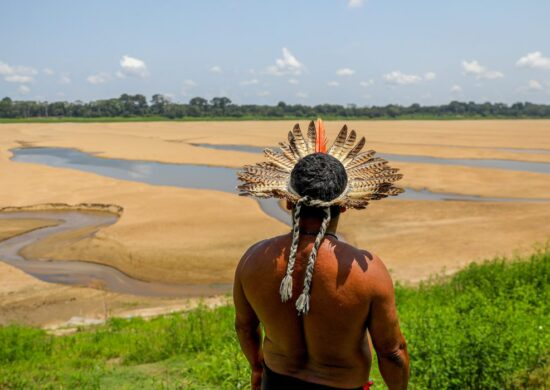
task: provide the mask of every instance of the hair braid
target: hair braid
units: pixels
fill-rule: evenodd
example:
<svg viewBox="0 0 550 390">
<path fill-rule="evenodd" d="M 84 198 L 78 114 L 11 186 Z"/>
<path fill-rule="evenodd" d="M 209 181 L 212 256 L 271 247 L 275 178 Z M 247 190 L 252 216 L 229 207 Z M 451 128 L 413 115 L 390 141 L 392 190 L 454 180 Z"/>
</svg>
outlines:
<svg viewBox="0 0 550 390">
<path fill-rule="evenodd" d="M 293 274 L 296 258 L 297 250 L 299 242 L 300 218 L 300 212 L 302 204 L 308 199 L 305 197 L 298 201 L 293 211 L 292 230 L 292 241 L 289 254 L 289 258 L 287 266 L 286 274 L 281 283 L 280 288 L 280 294 L 282 302 L 286 302 L 292 297 L 293 285 L 292 272 Z"/>
<path fill-rule="evenodd" d="M 304 282 L 304 288 L 302 293 L 296 301 L 296 307 L 299 314 L 307 314 L 309 310 L 310 292 L 314 268 L 319 248 L 331 219 L 330 207 L 325 207 L 324 210 L 325 214 L 319 232 L 316 237 L 313 247 L 308 260 Z"/>
</svg>

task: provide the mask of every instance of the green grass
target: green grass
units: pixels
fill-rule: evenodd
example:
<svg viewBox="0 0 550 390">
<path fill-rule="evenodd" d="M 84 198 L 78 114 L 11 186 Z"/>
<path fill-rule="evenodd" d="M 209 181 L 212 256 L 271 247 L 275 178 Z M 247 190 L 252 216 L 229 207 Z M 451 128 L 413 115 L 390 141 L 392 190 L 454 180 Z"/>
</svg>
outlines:
<svg viewBox="0 0 550 390">
<path fill-rule="evenodd" d="M 437 278 L 414 288 L 397 285 L 396 294 L 403 331 L 407 339 L 411 358 L 411 389 L 473 389 L 546 388 L 550 385 L 550 304 L 550 251 L 540 251 L 527 258 L 512 260 L 496 259 L 481 265 L 471 265 L 450 278 Z M 0 389 L 70 389 L 75 388 L 136 389 L 241 389 L 248 388 L 249 368 L 239 349 L 233 329 L 234 307 L 226 306 L 211 310 L 202 308 L 183 314 L 174 314 L 147 321 L 140 319 L 111 319 L 108 324 L 66 336 L 52 336 L 38 329 L 14 325 L 0 328 Z M 376 367 L 371 374 L 380 389 L 384 387 Z"/>
<path fill-rule="evenodd" d="M 302 121 L 312 119 L 307 117 L 289 116 L 279 117 L 261 116 L 221 117 L 189 117 L 174 119 L 162 116 L 130 116 L 128 117 L 96 117 L 92 118 L 86 117 L 43 117 L 21 118 L 0 118 L 0 124 L 35 123 L 99 123 L 122 122 L 163 122 L 167 121 L 176 122 L 215 121 L 269 121 L 292 120 Z M 549 118 L 529 117 L 470 116 L 459 116 L 445 115 L 441 116 L 421 115 L 403 115 L 394 118 L 390 117 L 367 118 L 369 117 L 331 116 L 321 116 L 325 120 L 374 120 L 378 121 L 407 120 L 521 120 L 528 119 L 532 120 Z"/>
</svg>

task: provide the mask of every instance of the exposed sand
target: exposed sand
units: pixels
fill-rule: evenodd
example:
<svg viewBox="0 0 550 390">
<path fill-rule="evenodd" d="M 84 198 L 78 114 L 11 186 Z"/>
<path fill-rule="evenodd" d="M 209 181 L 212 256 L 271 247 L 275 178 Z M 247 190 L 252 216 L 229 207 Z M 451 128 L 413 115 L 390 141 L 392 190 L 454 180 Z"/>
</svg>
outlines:
<svg viewBox="0 0 550 390">
<path fill-rule="evenodd" d="M 510 256 L 532 252 L 536 245 L 544 246 L 550 238 L 550 204 L 457 202 L 407 201 L 390 200 L 371 204 L 366 211 L 348 210 L 341 217 L 340 230 L 350 242 L 362 248 L 370 250 L 380 256 L 390 269 L 394 279 L 409 282 L 415 282 L 435 273 L 455 271 L 470 262 L 493 258 L 495 256 Z"/>
<path fill-rule="evenodd" d="M 56 235 L 42 244 L 33 245 L 24 252 L 42 258 L 95 261 L 111 265 L 138 279 L 188 283 L 209 283 L 230 281 L 234 271 L 233 267 L 250 243 L 288 230 L 285 225 L 265 215 L 253 199 L 240 197 L 228 193 L 163 187 L 112 179 L 79 171 L 0 161 L 0 182 L 9 184 L 10 191 L 0 193 L 0 205 L 19 206 L 37 204 L 63 202 L 71 204 L 84 203 L 116 204 L 125 208 L 117 224 L 102 229 L 95 237 L 80 239 L 89 232 L 81 231 Z M 2 168 L 9 165 L 9 172 Z"/>
<path fill-rule="evenodd" d="M 260 154 L 215 150 L 193 146 L 189 143 L 238 144 L 265 146 L 276 146 L 279 141 L 284 140 L 295 121 L 241 122 L 168 122 L 74 124 L 70 123 L 52 124 L 0 124 L 0 162 L 10 157 L 9 149 L 23 145 L 72 147 L 104 157 L 236 167 L 257 162 L 263 158 Z M 349 121 L 348 125 L 367 137 L 367 147 L 383 152 L 442 157 L 511 159 L 550 162 L 550 154 L 536 154 L 505 152 L 486 147 L 550 149 L 550 120 L 529 120 L 525 121 Z M 542 174 L 456 166 L 444 166 L 400 162 L 392 164 L 402 169 L 405 176 L 403 185 L 416 189 L 428 188 L 435 191 L 492 197 L 538 198 L 550 197 L 550 181 L 546 175 Z M 332 140 L 344 121 L 326 122 L 328 140 Z M 307 122 L 303 121 L 301 127 L 307 129 Z M 519 181 L 522 185 L 510 185 Z"/>
<path fill-rule="evenodd" d="M 247 153 L 210 150 L 188 146 L 192 143 L 229 144 L 263 146 L 276 146 L 297 121 L 236 121 L 232 122 L 153 122 L 131 123 L 89 123 L 27 124 L 1 124 L 0 143 L 16 146 L 18 141 L 39 146 L 55 146 L 72 147 L 110 157 L 159 161 L 216 165 L 238 167 L 247 162 L 255 162 L 257 158 Z M 446 157 L 515 159 L 525 161 L 550 161 L 550 154 L 531 154 L 497 150 L 496 148 L 550 149 L 550 120 L 467 120 L 459 121 L 326 121 L 327 139 L 332 140 L 344 123 L 367 138 L 367 146 L 383 152 Z M 308 121 L 299 121 L 303 130 L 307 129 Z"/>
<path fill-rule="evenodd" d="M 44 227 L 57 225 L 54 221 L 37 219 L 24 219 L 12 220 L 2 219 L 0 222 L 0 241 L 37 229 Z"/>
<path fill-rule="evenodd" d="M 164 313 L 187 310 L 202 304 L 213 306 L 226 302 L 226 297 L 218 297 L 195 299 L 166 299 L 137 297 L 106 292 L 94 288 L 76 287 L 42 282 L 0 261 L 0 326 L 14 323 L 49 327 L 55 328 L 96 323 L 113 316 L 123 317 L 138 316 L 147 317 Z"/>
<path fill-rule="evenodd" d="M 0 193 L 0 207 L 33 205 L 48 203 L 98 203 L 121 206 L 124 210 L 117 224 L 103 229 L 94 237 L 80 238 L 87 232 L 74 232 L 28 248 L 24 254 L 53 259 L 79 259 L 110 264 L 139 279 L 185 283 L 230 282 L 237 262 L 245 249 L 257 240 L 288 231 L 288 227 L 264 214 L 254 200 L 220 192 L 155 186 L 112 179 L 78 171 L 10 161 L 9 149 L 23 145 L 71 147 L 109 157 L 230 166 L 235 167 L 261 160 L 260 154 L 214 150 L 189 146 L 187 142 L 204 143 L 245 144 L 262 146 L 273 145 L 284 138 L 294 122 L 212 122 L 69 124 L 0 124 L 0 186 L 4 189 Z M 341 229 L 348 241 L 375 252 L 386 261 L 398 280 L 414 281 L 446 268 L 455 269 L 470 261 L 530 248 L 535 242 L 550 239 L 549 204 L 484 204 L 460 202 L 416 202 L 387 200 L 374 203 L 368 211 L 351 211 L 343 215 Z M 519 148 L 550 149 L 550 121 L 440 121 L 353 122 L 351 126 L 367 136 L 368 146 L 383 152 L 469 158 L 497 158 L 540 161 L 550 161 L 550 155 L 507 152 L 489 148 Z M 550 198 L 550 181 L 548 175 L 464 167 L 398 163 L 406 175 L 403 184 L 414 188 L 495 197 Z M 44 307 L 43 318 L 49 316 L 58 305 L 79 316 L 78 310 L 101 313 L 104 309 L 101 301 L 106 294 L 117 303 L 115 295 L 96 290 L 46 284 L 21 274 L 22 286 L 0 296 L 0 323 L 25 317 L 30 322 L 41 323 L 39 312 L 28 313 L 29 308 Z M 0 285 L 13 278 L 18 271 L 0 262 Z M 2 230 L 16 233 L 32 226 L 15 226 L 2 221 Z M 327 122 L 328 138 L 332 138 L 343 122 Z"/>
</svg>

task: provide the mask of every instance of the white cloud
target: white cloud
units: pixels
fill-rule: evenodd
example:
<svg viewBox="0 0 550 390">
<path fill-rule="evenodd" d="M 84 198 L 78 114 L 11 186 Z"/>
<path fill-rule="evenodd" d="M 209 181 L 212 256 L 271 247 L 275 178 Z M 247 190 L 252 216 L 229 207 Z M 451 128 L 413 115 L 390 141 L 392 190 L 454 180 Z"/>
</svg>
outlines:
<svg viewBox="0 0 550 390">
<path fill-rule="evenodd" d="M 362 81 L 358 84 L 360 84 L 360 86 L 364 87 L 368 87 L 373 85 L 374 84 L 374 80 L 372 79 L 370 79 L 366 81 Z"/>
<path fill-rule="evenodd" d="M 0 61 L 0 75 L 7 75 L 12 74 L 13 70 L 13 68 L 6 63 Z"/>
<path fill-rule="evenodd" d="M 209 71 L 212 73 L 221 74 L 222 72 L 222 68 L 219 66 L 215 65 L 215 66 L 210 67 Z"/>
<path fill-rule="evenodd" d="M 190 79 L 187 79 L 183 81 L 183 85 L 180 91 L 180 94 L 183 96 L 188 96 L 190 88 L 191 89 L 192 89 L 197 86 L 197 83 L 194 81 Z"/>
<path fill-rule="evenodd" d="M 465 74 L 470 75 L 475 75 L 477 79 L 489 79 L 491 80 L 503 78 L 504 76 L 503 72 L 488 69 L 487 67 L 483 66 L 476 60 L 469 61 L 471 62 L 466 61 L 462 61 L 462 67 Z"/>
<path fill-rule="evenodd" d="M 67 84 L 71 83 L 72 80 L 71 79 L 68 75 L 64 74 L 62 74 L 59 79 L 58 82 L 60 84 Z"/>
<path fill-rule="evenodd" d="M 537 80 L 532 79 L 527 82 L 527 83 L 516 88 L 516 91 L 522 94 L 526 94 L 531 93 L 542 91 L 546 88 L 545 87 L 542 83 Z M 550 87 L 550 83 L 546 84 Z"/>
<path fill-rule="evenodd" d="M 25 85 L 21 85 L 20 87 L 19 85 L 18 92 L 21 94 L 26 94 L 30 92 L 30 88 L 29 87 Z"/>
<path fill-rule="evenodd" d="M 485 70 L 485 68 L 478 63 L 477 60 L 474 60 L 470 62 L 464 61 L 462 61 L 462 67 L 466 74 L 482 74 Z"/>
<path fill-rule="evenodd" d="M 4 80 L 8 82 L 21 83 L 29 83 L 34 80 L 34 76 L 38 73 L 36 69 L 30 67 L 22 66 L 12 66 L 4 62 L 0 61 L 0 76 L 4 76 Z"/>
<path fill-rule="evenodd" d="M 491 80 L 503 78 L 504 76 L 504 74 L 503 73 L 499 71 L 495 71 L 491 70 L 484 73 L 482 77 L 483 78 Z"/>
<path fill-rule="evenodd" d="M 339 76 L 351 76 L 356 73 L 355 72 L 353 69 L 347 68 L 341 68 L 337 70 L 336 73 Z"/>
<path fill-rule="evenodd" d="M 432 72 L 428 72 L 424 74 L 424 79 L 428 81 L 433 80 L 436 78 L 436 73 Z"/>
<path fill-rule="evenodd" d="M 4 80 L 8 82 L 19 83 L 29 83 L 33 81 L 33 77 L 29 76 L 28 76 L 13 74 L 14 75 L 5 76 Z"/>
<path fill-rule="evenodd" d="M 54 71 L 52 69 L 48 68 L 44 68 L 42 71 L 45 75 L 50 76 L 54 75 Z"/>
<path fill-rule="evenodd" d="M 251 85 L 255 85 L 259 83 L 259 80 L 257 79 L 253 79 L 249 80 L 245 80 L 240 83 L 241 85 L 246 86 Z"/>
<path fill-rule="evenodd" d="M 361 6 L 367 2 L 367 0 L 348 0 L 348 7 L 353 8 L 361 7 Z"/>
<path fill-rule="evenodd" d="M 257 96 L 261 97 L 265 97 L 270 95 L 270 92 L 268 91 L 261 91 L 257 93 Z"/>
<path fill-rule="evenodd" d="M 540 69 L 550 69 L 550 57 L 544 57 L 540 51 L 529 53 L 525 56 L 520 58 L 516 63 L 516 66 L 521 67 L 526 67 Z"/>
<path fill-rule="evenodd" d="M 88 76 L 86 79 L 87 82 L 94 85 L 98 85 L 103 84 L 107 82 L 112 78 L 109 74 L 101 72 L 97 74 Z"/>
<path fill-rule="evenodd" d="M 339 82 L 335 81 L 330 81 L 326 84 L 330 87 L 337 87 L 341 84 Z"/>
<path fill-rule="evenodd" d="M 384 80 L 389 84 L 400 85 L 404 85 L 415 84 L 421 82 L 422 78 L 420 76 L 411 74 L 405 74 L 399 71 L 393 71 L 384 75 L 383 76 Z"/>
<path fill-rule="evenodd" d="M 450 91 L 453 94 L 458 94 L 462 92 L 462 87 L 460 85 L 456 84 L 452 85 L 454 86 L 451 86 Z"/>
<path fill-rule="evenodd" d="M 295 95 L 297 98 L 304 99 L 308 97 L 308 94 L 304 92 L 297 92 Z"/>
<path fill-rule="evenodd" d="M 278 76 L 287 75 L 299 75 L 305 71 L 305 67 L 286 47 L 282 47 L 282 58 L 276 59 L 275 65 L 270 66 L 266 69 L 265 73 L 272 75 Z"/>
<path fill-rule="evenodd" d="M 291 84 L 295 85 L 299 84 L 299 80 L 294 78 L 292 78 L 288 80 L 288 83 Z"/>
<path fill-rule="evenodd" d="M 539 82 L 536 80 L 530 80 L 528 83 L 528 89 L 534 91 L 542 90 L 543 88 L 543 87 L 540 82 Z"/>
<path fill-rule="evenodd" d="M 144 61 L 140 59 L 128 56 L 129 55 L 124 55 L 120 61 L 121 71 L 117 72 L 117 76 L 134 76 L 142 78 L 146 78 L 149 74 L 147 67 Z"/>
</svg>

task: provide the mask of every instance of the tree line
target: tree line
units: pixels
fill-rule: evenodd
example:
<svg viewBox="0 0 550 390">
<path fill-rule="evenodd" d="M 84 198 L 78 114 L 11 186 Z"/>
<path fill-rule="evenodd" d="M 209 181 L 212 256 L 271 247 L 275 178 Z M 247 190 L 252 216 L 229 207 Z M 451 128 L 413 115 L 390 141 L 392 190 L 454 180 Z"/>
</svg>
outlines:
<svg viewBox="0 0 550 390">
<path fill-rule="evenodd" d="M 368 106 L 325 104 L 311 106 L 299 104 L 288 104 L 281 101 L 277 105 L 235 104 L 227 97 L 215 97 L 209 100 L 199 97 L 194 97 L 187 103 L 176 103 L 161 94 L 154 94 L 149 102 L 144 95 L 139 94 L 133 95 L 123 94 L 118 98 L 106 99 L 87 102 L 77 101 L 73 102 L 61 101 L 52 102 L 42 101 L 20 101 L 5 97 L 0 102 L 0 118 L 41 118 L 46 117 L 63 118 L 136 117 L 163 117 L 171 119 L 198 118 L 299 118 L 325 117 L 378 119 L 391 118 L 550 118 L 550 105 L 520 102 L 509 105 L 502 103 L 482 103 L 453 101 L 448 104 L 425 106 L 414 104 L 407 106 L 392 104 L 381 106 Z"/>
</svg>

